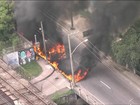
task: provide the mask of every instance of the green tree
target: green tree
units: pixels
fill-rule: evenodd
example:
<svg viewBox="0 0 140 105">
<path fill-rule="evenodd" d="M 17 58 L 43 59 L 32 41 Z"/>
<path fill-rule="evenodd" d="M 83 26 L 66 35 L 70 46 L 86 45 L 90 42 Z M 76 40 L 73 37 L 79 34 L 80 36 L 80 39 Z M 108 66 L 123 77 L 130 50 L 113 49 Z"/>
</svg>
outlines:
<svg viewBox="0 0 140 105">
<path fill-rule="evenodd" d="M 128 65 L 128 67 L 132 69 L 136 69 L 140 71 L 139 65 L 140 63 L 140 30 L 139 32 L 140 28 L 140 20 L 138 20 L 134 25 L 130 27 L 128 31 L 122 36 L 122 40 L 118 42 L 114 41 L 112 45 L 113 58 L 115 59 L 117 63 L 119 63 L 123 65 Z"/>
<path fill-rule="evenodd" d="M 8 37 L 12 34 L 13 34 L 14 27 L 13 14 L 13 4 L 9 2 L 6 1 L 8 0 L 1 0 L 0 3 L 0 15 L 1 13 L 0 18 L 0 39 L 1 41 L 5 41 L 9 40 L 10 37 Z"/>
<path fill-rule="evenodd" d="M 14 9 L 13 2 L 11 2 L 7 0 L 0 0 L 0 44 L 1 42 L 0 50 L 1 50 L 5 47 L 11 46 L 16 44 L 18 41 L 18 37 L 15 32 L 15 28 L 14 15 Z"/>
</svg>

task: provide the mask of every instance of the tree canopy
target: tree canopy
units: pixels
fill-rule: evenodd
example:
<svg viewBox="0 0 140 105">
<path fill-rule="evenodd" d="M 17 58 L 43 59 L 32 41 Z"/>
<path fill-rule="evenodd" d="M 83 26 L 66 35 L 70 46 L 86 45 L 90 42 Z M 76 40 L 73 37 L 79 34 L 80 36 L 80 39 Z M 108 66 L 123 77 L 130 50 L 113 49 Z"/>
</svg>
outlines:
<svg viewBox="0 0 140 105">
<path fill-rule="evenodd" d="M 1 2 L 0 0 L 0 15 L 1 13 L 0 18 L 0 40 L 5 41 L 7 41 L 9 38 L 9 34 L 12 34 L 13 32 L 14 27 L 13 16 L 13 7 L 11 3 L 7 3 L 7 1 L 6 0 L 2 0 Z"/>
<path fill-rule="evenodd" d="M 140 18 L 134 25 L 130 27 L 126 33 L 122 36 L 122 40 L 118 41 L 119 42 L 114 41 L 112 45 L 112 50 L 114 59 L 119 63 L 123 65 L 128 65 L 129 68 L 138 70 L 139 72 L 140 70 Z"/>
<path fill-rule="evenodd" d="M 6 48 L 5 44 L 14 45 L 17 40 L 17 36 L 15 32 L 15 25 L 14 16 L 14 12 L 13 3 L 7 0 L 0 0 L 0 50 L 2 50 L 5 46 Z"/>
</svg>

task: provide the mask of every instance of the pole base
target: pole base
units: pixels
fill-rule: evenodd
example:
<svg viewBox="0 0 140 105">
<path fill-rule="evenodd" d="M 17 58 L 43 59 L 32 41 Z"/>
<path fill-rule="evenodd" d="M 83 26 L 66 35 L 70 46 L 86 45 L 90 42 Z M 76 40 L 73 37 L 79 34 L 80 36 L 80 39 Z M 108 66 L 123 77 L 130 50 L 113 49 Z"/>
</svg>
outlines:
<svg viewBox="0 0 140 105">
<path fill-rule="evenodd" d="M 72 30 L 75 30 L 75 28 L 73 27 L 69 28 Z"/>
<path fill-rule="evenodd" d="M 75 89 L 74 88 L 79 86 L 75 83 L 72 82 L 70 83 L 71 87 L 70 85 L 71 89 Z"/>
</svg>

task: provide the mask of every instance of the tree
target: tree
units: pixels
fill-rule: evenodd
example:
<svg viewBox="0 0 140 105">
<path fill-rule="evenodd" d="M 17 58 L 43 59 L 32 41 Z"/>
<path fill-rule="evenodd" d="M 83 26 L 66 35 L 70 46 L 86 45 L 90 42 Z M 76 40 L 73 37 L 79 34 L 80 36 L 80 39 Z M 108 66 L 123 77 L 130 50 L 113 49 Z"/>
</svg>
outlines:
<svg viewBox="0 0 140 105">
<path fill-rule="evenodd" d="M 14 45 L 17 40 L 16 41 L 17 37 L 17 36 L 15 32 L 15 27 L 14 16 L 14 12 L 13 3 L 7 0 L 0 0 L 0 15 L 1 13 L 0 18 L 0 42 L 1 44 L 0 49 L 1 51 L 3 47 L 4 49 L 4 45 L 6 48 L 5 44 L 6 46 L 7 42 L 9 46 Z"/>
<path fill-rule="evenodd" d="M 1 13 L 0 18 L 0 39 L 1 41 L 5 41 L 9 40 L 10 37 L 8 36 L 11 34 L 13 34 L 14 27 L 13 14 L 13 7 L 12 3 L 8 2 L 5 0 L 1 0 L 0 3 L 0 15 Z"/>
<path fill-rule="evenodd" d="M 134 25 L 130 27 L 128 31 L 122 36 L 122 40 L 118 42 L 116 42 L 114 41 L 112 45 L 113 58 L 115 59 L 117 63 L 119 63 L 123 65 L 128 65 L 128 67 L 132 69 L 136 69 L 140 71 L 140 66 L 139 68 L 140 60 L 140 30 L 139 32 L 140 28 L 140 20 L 138 20 Z"/>
</svg>

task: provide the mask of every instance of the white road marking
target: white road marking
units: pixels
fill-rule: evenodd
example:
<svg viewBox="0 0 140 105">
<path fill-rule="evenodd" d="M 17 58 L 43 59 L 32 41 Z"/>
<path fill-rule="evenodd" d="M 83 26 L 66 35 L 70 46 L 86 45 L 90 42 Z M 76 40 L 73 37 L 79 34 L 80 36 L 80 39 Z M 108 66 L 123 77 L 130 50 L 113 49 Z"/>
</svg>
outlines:
<svg viewBox="0 0 140 105">
<path fill-rule="evenodd" d="M 107 88 L 111 89 L 111 87 L 110 87 L 105 83 L 103 81 L 99 81 L 107 87 Z"/>
</svg>

